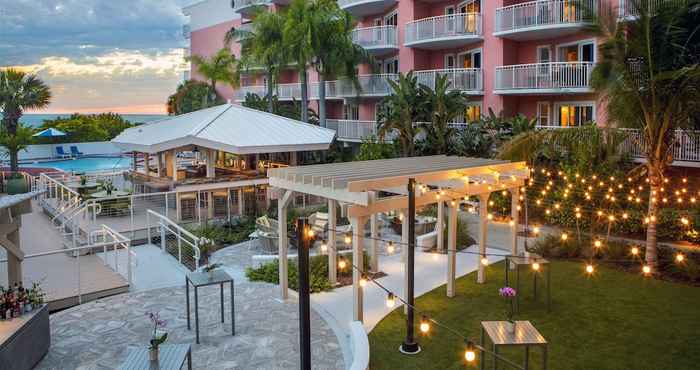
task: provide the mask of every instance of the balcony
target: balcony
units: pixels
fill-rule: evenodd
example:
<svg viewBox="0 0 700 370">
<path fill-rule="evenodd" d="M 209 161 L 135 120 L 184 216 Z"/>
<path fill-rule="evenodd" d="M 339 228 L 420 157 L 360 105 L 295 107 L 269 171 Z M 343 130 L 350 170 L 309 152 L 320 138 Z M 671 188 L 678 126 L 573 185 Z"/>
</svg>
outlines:
<svg viewBox="0 0 700 370">
<path fill-rule="evenodd" d="M 327 128 L 336 130 L 338 139 L 343 141 L 358 142 L 362 141 L 362 140 L 371 136 L 377 136 L 377 121 L 343 120 L 329 119 L 325 122 L 327 123 Z"/>
<path fill-rule="evenodd" d="M 463 92 L 470 95 L 483 95 L 483 74 L 481 68 L 467 68 L 463 69 L 444 69 L 434 70 L 416 71 L 415 74 L 419 83 L 424 85 L 434 90 L 436 78 L 439 76 L 447 75 L 450 83 L 450 90 L 455 90 Z"/>
<path fill-rule="evenodd" d="M 398 3 L 398 0 L 338 0 L 339 7 L 356 17 L 362 17 L 382 13 Z"/>
<path fill-rule="evenodd" d="M 618 10 L 620 19 L 627 20 L 632 20 L 639 16 L 639 8 L 647 8 L 647 13 L 652 15 L 665 3 L 687 4 L 687 0 L 643 0 L 639 1 L 619 0 L 619 6 Z"/>
<path fill-rule="evenodd" d="M 358 76 L 358 81 L 357 85 L 351 81 L 346 79 L 335 80 L 326 82 L 326 99 L 341 99 L 358 97 L 373 98 L 383 97 L 391 94 L 393 90 L 388 80 L 398 81 L 398 74 L 373 74 L 371 75 L 364 75 Z M 318 99 L 318 81 L 310 84 L 309 96 L 313 99 Z"/>
<path fill-rule="evenodd" d="M 366 51 L 374 56 L 380 56 L 396 52 L 399 47 L 398 43 L 397 30 L 396 26 L 377 26 L 379 27 L 358 28 L 352 31 L 353 42 L 358 45 L 364 48 Z"/>
<path fill-rule="evenodd" d="M 189 40 L 191 37 L 191 26 L 188 24 L 186 24 L 182 26 L 182 35 L 184 39 Z"/>
<path fill-rule="evenodd" d="M 591 62 L 554 62 L 552 63 L 540 63 L 515 65 L 496 67 L 496 79 L 495 94 L 564 94 L 591 93 L 590 81 L 591 73 L 595 64 Z"/>
<path fill-rule="evenodd" d="M 244 16 L 250 16 L 258 6 L 267 6 L 273 1 L 269 0 L 232 0 L 232 7 L 234 12 L 238 13 Z"/>
<path fill-rule="evenodd" d="M 597 9 L 597 0 L 546 0 L 528 2 L 500 8 L 496 10 L 495 36 L 521 41 L 543 39 L 563 36 L 579 32 L 591 23 L 591 13 Z"/>
<path fill-rule="evenodd" d="M 287 83 L 285 84 L 277 84 L 273 91 L 279 101 L 284 101 L 301 100 L 301 83 Z M 263 98 L 267 93 L 267 87 L 263 85 L 258 85 L 256 86 L 246 86 L 238 89 L 235 94 L 235 101 L 240 102 L 245 101 L 245 98 L 248 93 L 255 94 Z"/>
<path fill-rule="evenodd" d="M 426 49 L 430 50 L 460 47 L 477 42 L 482 40 L 482 16 L 478 13 L 464 13 L 460 14 L 440 16 L 427 18 L 410 22 L 406 24 L 405 46 L 421 49 Z"/>
</svg>

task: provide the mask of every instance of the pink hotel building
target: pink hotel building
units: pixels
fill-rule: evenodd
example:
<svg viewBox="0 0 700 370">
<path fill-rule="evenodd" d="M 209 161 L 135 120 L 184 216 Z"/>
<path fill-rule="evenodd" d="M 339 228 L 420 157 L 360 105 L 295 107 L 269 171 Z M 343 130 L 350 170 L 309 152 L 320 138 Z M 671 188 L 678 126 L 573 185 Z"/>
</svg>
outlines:
<svg viewBox="0 0 700 370">
<path fill-rule="evenodd" d="M 430 86 L 438 75 L 448 74 L 454 88 L 465 92 L 470 97 L 463 118 L 466 123 L 491 109 L 509 116 L 519 114 L 537 118 L 538 126 L 555 127 L 578 125 L 592 120 L 605 126 L 605 111 L 590 88 L 589 78 L 597 57 L 597 39 L 585 30 L 586 23 L 582 6 L 597 9 L 598 0 L 540 0 L 536 1 L 496 0 L 447 1 L 439 0 L 339 0 L 339 6 L 353 15 L 359 22 L 353 36 L 356 42 L 372 54 L 378 63 L 375 69 L 365 65 L 359 67 L 361 88 L 359 92 L 345 80 L 327 81 L 327 98 L 328 126 L 337 129 L 340 140 L 355 141 L 375 131 L 376 104 L 391 91 L 386 79 L 395 79 L 398 73 L 414 70 L 420 82 Z M 274 11 L 287 5 L 289 0 L 207 0 L 182 9 L 191 18 L 184 34 L 190 39 L 190 53 L 201 55 L 211 55 L 222 47 L 224 35 L 231 27 L 246 27 L 254 5 L 264 5 Z M 248 92 L 265 95 L 265 82 L 263 74 L 244 76 L 240 88 L 235 91 L 222 86 L 220 93 L 226 98 L 240 103 Z M 282 74 L 276 91 L 281 101 L 301 98 L 298 74 L 291 69 Z M 317 83 L 311 83 L 309 91 L 312 107 L 317 108 Z M 240 45 L 232 45 L 233 54 L 240 54 Z M 312 72 L 309 80 L 319 81 Z M 620 6 L 621 14 L 626 15 L 624 7 Z M 197 78 L 196 70 L 192 70 L 192 77 Z"/>
</svg>

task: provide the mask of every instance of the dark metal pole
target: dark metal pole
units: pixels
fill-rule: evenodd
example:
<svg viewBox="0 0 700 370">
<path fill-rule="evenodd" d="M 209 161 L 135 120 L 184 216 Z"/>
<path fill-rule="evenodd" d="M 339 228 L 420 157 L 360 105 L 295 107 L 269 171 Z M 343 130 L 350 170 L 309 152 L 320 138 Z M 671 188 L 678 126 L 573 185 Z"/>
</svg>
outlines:
<svg viewBox="0 0 700 370">
<path fill-rule="evenodd" d="M 406 270 L 408 281 L 406 296 L 406 300 L 408 303 L 406 325 L 406 337 L 404 342 L 400 348 L 401 352 L 408 354 L 415 354 L 421 351 L 419 344 L 415 341 L 414 334 L 414 311 L 413 307 L 414 303 L 414 269 L 415 239 L 415 213 L 416 209 L 415 200 L 415 178 L 410 178 L 408 184 L 408 218 L 404 220 L 408 223 L 408 229 L 407 262 L 407 268 Z"/>
<path fill-rule="evenodd" d="M 309 277 L 309 238 L 306 218 L 298 218 L 297 221 L 298 276 L 299 288 L 299 309 L 300 331 L 300 358 L 302 370 L 311 370 L 310 329 L 310 300 Z"/>
</svg>

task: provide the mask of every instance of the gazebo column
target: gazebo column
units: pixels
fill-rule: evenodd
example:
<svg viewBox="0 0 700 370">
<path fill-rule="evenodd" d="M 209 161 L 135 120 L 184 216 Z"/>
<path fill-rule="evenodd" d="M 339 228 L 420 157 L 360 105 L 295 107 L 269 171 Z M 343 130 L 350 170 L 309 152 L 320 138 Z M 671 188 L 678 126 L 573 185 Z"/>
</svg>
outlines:
<svg viewBox="0 0 700 370">
<path fill-rule="evenodd" d="M 212 149 L 208 149 L 206 155 L 206 177 L 209 178 L 214 178 L 215 176 L 215 170 L 216 166 L 215 165 L 216 151 Z"/>
<path fill-rule="evenodd" d="M 245 196 L 244 188 L 242 187 L 238 189 L 238 215 L 243 216 L 245 212 L 245 200 L 244 196 Z"/>
<path fill-rule="evenodd" d="M 336 239 L 336 233 L 337 203 L 334 199 L 328 199 L 328 249 L 329 281 L 332 287 L 337 283 L 337 262 Z"/>
<path fill-rule="evenodd" d="M 367 220 L 365 217 L 352 217 L 350 220 L 352 228 L 353 263 L 354 267 L 352 267 L 353 273 L 353 320 L 363 322 L 363 293 L 360 281 L 364 272 L 363 260 L 364 248 L 364 227 Z"/>
<path fill-rule="evenodd" d="M 174 182 L 177 182 L 178 178 L 177 171 L 178 171 L 177 160 L 177 150 L 173 149 L 171 156 L 172 160 L 172 178 Z"/>
<path fill-rule="evenodd" d="M 133 153 L 132 151 L 132 169 L 135 173 L 137 170 L 137 162 L 138 152 L 134 151 Z"/>
<path fill-rule="evenodd" d="M 459 203 L 455 202 L 455 204 L 449 207 L 448 230 L 447 272 L 447 296 L 451 298 L 455 296 L 456 270 L 457 237 L 457 231 L 458 219 L 457 221 Z"/>
<path fill-rule="evenodd" d="M 437 251 L 444 251 L 444 213 L 445 203 L 441 198 L 437 204 L 438 208 L 437 209 L 437 220 L 436 224 L 437 238 Z"/>
<path fill-rule="evenodd" d="M 481 259 L 485 257 L 486 251 L 486 245 L 488 229 L 488 202 L 490 193 L 479 194 L 479 233 L 480 237 L 479 244 L 479 255 L 477 263 L 479 267 L 478 272 L 477 283 L 486 283 L 486 266 L 481 263 Z"/>
<path fill-rule="evenodd" d="M 511 218 L 513 222 L 511 238 L 511 255 L 518 255 L 518 241 L 519 219 L 519 196 L 520 190 L 518 186 L 513 188 L 509 189 L 511 194 Z"/>
<path fill-rule="evenodd" d="M 150 173 L 150 154 L 148 153 L 144 153 L 144 157 L 143 172 L 144 174 L 149 175 Z"/>
<path fill-rule="evenodd" d="M 403 272 L 404 278 L 404 285 L 403 296 L 406 297 L 408 292 L 409 280 L 407 270 L 408 272 L 408 266 L 407 262 L 409 233 L 408 228 L 408 209 L 403 209 L 399 212 L 402 223 L 401 244 Z M 404 313 L 407 313 L 408 307 L 404 305 Z"/>
<path fill-rule="evenodd" d="M 163 154 L 162 152 L 158 152 L 157 155 L 157 173 L 158 177 L 163 177 L 163 168 L 164 170 L 163 161 Z"/>
<path fill-rule="evenodd" d="M 287 209 L 291 199 L 293 198 L 293 191 L 286 190 L 283 196 L 278 201 L 278 252 L 279 274 L 279 278 L 281 294 L 282 299 L 288 299 L 288 249 L 287 226 Z"/>
</svg>

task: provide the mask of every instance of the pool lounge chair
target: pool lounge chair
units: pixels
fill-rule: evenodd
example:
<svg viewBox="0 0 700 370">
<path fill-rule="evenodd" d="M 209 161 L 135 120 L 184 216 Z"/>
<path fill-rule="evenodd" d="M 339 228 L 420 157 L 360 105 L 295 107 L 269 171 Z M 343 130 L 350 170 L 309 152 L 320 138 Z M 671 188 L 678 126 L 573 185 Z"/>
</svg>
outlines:
<svg viewBox="0 0 700 370">
<path fill-rule="evenodd" d="M 67 158 L 71 156 L 65 152 L 62 146 L 58 146 L 55 148 L 57 156 L 61 158 Z"/>
<path fill-rule="evenodd" d="M 79 151 L 77 146 L 70 146 L 71 155 L 76 157 L 79 156 L 84 155 L 84 153 Z"/>
</svg>

